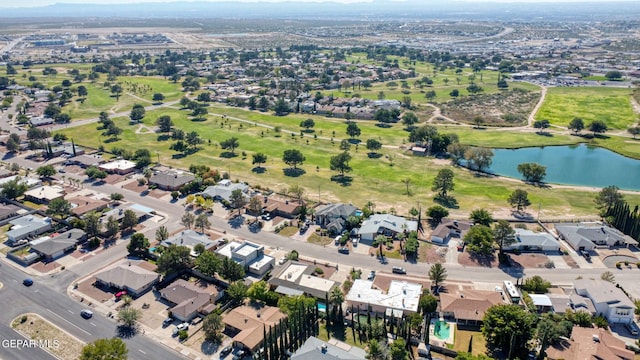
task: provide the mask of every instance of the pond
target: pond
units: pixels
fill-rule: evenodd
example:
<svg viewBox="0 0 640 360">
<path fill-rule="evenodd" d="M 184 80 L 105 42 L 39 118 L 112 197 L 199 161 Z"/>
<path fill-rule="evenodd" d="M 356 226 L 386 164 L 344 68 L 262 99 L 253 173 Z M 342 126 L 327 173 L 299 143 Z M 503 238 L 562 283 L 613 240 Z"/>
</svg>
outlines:
<svg viewBox="0 0 640 360">
<path fill-rule="evenodd" d="M 604 187 L 616 184 L 620 189 L 633 190 L 640 190 L 640 160 L 628 158 L 606 149 L 581 144 L 570 146 L 555 146 L 512 149 L 494 149 L 494 157 L 489 172 L 499 175 L 515 178 L 522 179 L 522 175 L 517 170 L 517 166 L 522 163 L 536 163 L 546 166 L 546 173 L 545 182 L 550 183 L 594 187 Z"/>
</svg>

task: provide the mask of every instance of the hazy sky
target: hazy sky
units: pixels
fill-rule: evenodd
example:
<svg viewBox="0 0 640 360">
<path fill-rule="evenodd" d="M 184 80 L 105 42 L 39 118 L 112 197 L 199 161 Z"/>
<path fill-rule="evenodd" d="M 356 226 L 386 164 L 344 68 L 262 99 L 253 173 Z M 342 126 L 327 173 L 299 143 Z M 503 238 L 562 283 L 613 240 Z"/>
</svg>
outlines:
<svg viewBox="0 0 640 360">
<path fill-rule="evenodd" d="M 84 3 L 105 4 L 128 3 L 163 2 L 189 2 L 186 0 L 26 0 L 12 1 L 2 0 L 0 3 L 0 8 L 5 7 L 26 7 L 50 5 L 56 3 Z M 636 0 L 457 0 L 460 1 L 487 2 L 508 2 L 512 3 L 523 2 L 573 2 L 580 1 L 599 2 L 622 1 L 638 1 Z M 239 2 L 281 2 L 287 0 L 193 0 L 193 1 L 216 2 L 224 1 Z M 347 3 L 368 2 L 372 0 L 293 0 L 296 1 L 321 2 L 336 2 Z M 423 0 L 427 5 L 430 0 Z M 401 2 L 402 0 L 394 0 Z"/>
</svg>

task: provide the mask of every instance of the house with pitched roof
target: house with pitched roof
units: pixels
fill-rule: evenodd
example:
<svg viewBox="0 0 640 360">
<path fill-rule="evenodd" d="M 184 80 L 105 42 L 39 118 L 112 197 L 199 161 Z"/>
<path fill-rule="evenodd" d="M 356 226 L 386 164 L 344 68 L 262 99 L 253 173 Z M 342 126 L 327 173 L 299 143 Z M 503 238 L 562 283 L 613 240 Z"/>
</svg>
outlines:
<svg viewBox="0 0 640 360">
<path fill-rule="evenodd" d="M 431 241 L 435 243 L 441 244 L 445 244 L 452 238 L 462 238 L 471 227 L 474 224 L 468 221 L 463 221 L 447 219 L 443 219 L 436 227 L 433 231 L 431 235 Z"/>
<path fill-rule="evenodd" d="M 515 241 L 511 244 L 504 247 L 504 251 L 512 251 L 516 250 L 524 252 L 535 251 L 549 252 L 561 250 L 561 245 L 551 234 L 544 232 L 535 232 L 525 229 L 515 228 Z"/>
<path fill-rule="evenodd" d="M 207 187 L 200 195 L 206 197 L 216 200 L 223 200 L 229 202 L 231 198 L 231 194 L 236 190 L 240 190 L 243 194 L 247 194 L 249 190 L 249 186 L 244 183 L 235 183 L 228 179 L 222 179 L 218 184 Z"/>
<path fill-rule="evenodd" d="M 214 309 L 211 305 L 221 298 L 224 292 L 217 288 L 208 286 L 206 287 L 198 286 L 183 279 L 178 279 L 160 291 L 162 298 L 174 305 L 168 309 L 172 316 L 181 321 L 189 322 L 199 314 L 207 315 Z"/>
<path fill-rule="evenodd" d="M 71 229 L 51 238 L 47 237 L 42 239 L 38 239 L 31 242 L 31 250 L 37 253 L 48 261 L 52 261 L 66 254 L 75 250 L 77 245 L 87 240 L 87 234 L 82 229 Z"/>
<path fill-rule="evenodd" d="M 12 204 L 0 204 L 0 221 L 14 217 L 18 215 L 18 213 L 21 209 L 20 207 Z"/>
<path fill-rule="evenodd" d="M 244 348 L 254 352 L 259 349 L 264 340 L 264 330 L 280 322 L 280 320 L 285 318 L 286 314 L 282 313 L 278 307 L 251 305 L 243 305 L 228 312 L 223 318 L 223 322 L 225 325 L 225 333 L 231 335 L 234 347 Z"/>
<path fill-rule="evenodd" d="M 635 358 L 634 352 L 627 349 L 624 341 L 615 337 L 605 329 L 597 328 L 585 328 L 574 325 L 569 339 L 560 339 L 560 341 L 550 346 L 546 351 L 547 359 L 552 360 L 583 360 L 587 359 L 608 360 L 631 360 Z"/>
<path fill-rule="evenodd" d="M 289 358 L 292 360 L 362 360 L 366 359 L 366 353 L 363 349 L 343 343 L 339 346 L 325 342 L 313 336 L 306 340 L 302 346 Z"/>
<path fill-rule="evenodd" d="M 328 204 L 320 206 L 316 209 L 315 216 L 315 220 L 316 224 L 329 231 L 335 234 L 339 234 L 346 228 L 346 221 L 350 216 L 354 216 L 357 212 L 357 208 L 351 204 L 335 203 L 337 204 Z"/>
<path fill-rule="evenodd" d="M 50 230 L 52 225 L 50 218 L 44 218 L 32 215 L 25 215 L 9 222 L 12 226 L 10 230 L 6 232 L 7 240 L 10 245 L 20 240 L 30 237 L 36 236 Z"/>
<path fill-rule="evenodd" d="M 372 242 L 377 235 L 384 235 L 388 237 L 394 237 L 399 233 L 404 232 L 408 233 L 413 231 L 417 231 L 418 227 L 417 221 L 406 220 L 405 218 L 389 214 L 374 214 L 364 221 L 358 231 L 358 234 L 363 242 Z"/>
<path fill-rule="evenodd" d="M 174 171 L 162 171 L 164 172 L 159 172 L 153 175 L 149 178 L 149 184 L 154 185 L 158 188 L 164 190 L 171 191 L 175 191 L 190 183 L 195 180 L 195 176 L 193 174 L 189 173 Z"/>
<path fill-rule="evenodd" d="M 169 247 L 170 245 L 185 246 L 192 250 L 192 255 L 195 256 L 194 248 L 199 244 L 202 244 L 206 250 L 210 250 L 217 246 L 221 242 L 211 240 L 207 235 L 193 230 L 184 230 L 178 233 L 177 233 L 165 240 L 159 244 L 165 247 Z"/>
<path fill-rule="evenodd" d="M 141 260 L 128 260 L 116 266 L 98 273 L 95 275 L 96 281 L 111 287 L 127 291 L 127 293 L 133 297 L 137 297 L 143 294 L 152 288 L 159 280 L 161 275 L 142 266 L 148 264 Z"/>
<path fill-rule="evenodd" d="M 600 315 L 605 317 L 609 323 L 631 323 L 634 319 L 634 315 L 635 305 L 623 291 L 610 282 L 598 279 L 580 279 L 574 281 L 574 287 L 577 294 L 591 300 L 596 311 L 596 315 Z"/>
<path fill-rule="evenodd" d="M 496 291 L 490 291 L 470 289 L 453 289 L 450 291 L 440 293 L 440 307 L 444 317 L 455 320 L 458 324 L 476 327 L 481 325 L 484 316 L 488 309 L 495 305 L 504 304 L 505 302 L 501 293 Z"/>
<path fill-rule="evenodd" d="M 638 244 L 638 242 L 615 229 L 601 224 L 584 223 L 578 224 L 555 224 L 554 226 L 560 238 L 568 243 L 575 251 L 588 251 L 593 250 L 597 247 L 608 247 L 622 245 Z"/>
</svg>

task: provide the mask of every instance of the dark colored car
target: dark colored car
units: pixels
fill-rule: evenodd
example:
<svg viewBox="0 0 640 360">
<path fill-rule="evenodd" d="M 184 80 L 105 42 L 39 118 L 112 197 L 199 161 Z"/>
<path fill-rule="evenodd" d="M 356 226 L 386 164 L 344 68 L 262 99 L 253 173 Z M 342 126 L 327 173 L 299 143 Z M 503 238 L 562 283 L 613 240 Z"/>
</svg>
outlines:
<svg viewBox="0 0 640 360">
<path fill-rule="evenodd" d="M 25 278 L 23 281 L 23 285 L 28 286 L 32 286 L 34 282 L 31 278 Z"/>
<path fill-rule="evenodd" d="M 349 254 L 349 248 L 347 247 L 340 247 L 338 250 L 339 253 L 344 254 Z"/>
<path fill-rule="evenodd" d="M 173 319 L 171 317 L 167 317 L 169 318 L 164 319 L 162 324 L 164 328 L 165 327 L 166 327 L 172 324 L 173 323 Z"/>
<path fill-rule="evenodd" d="M 404 268 L 400 267 L 393 267 L 392 270 L 393 273 L 398 274 L 406 274 L 406 270 Z"/>
<path fill-rule="evenodd" d="M 220 351 L 220 356 L 222 357 L 226 356 L 231 353 L 231 351 L 234 349 L 230 346 L 227 346 Z"/>
</svg>

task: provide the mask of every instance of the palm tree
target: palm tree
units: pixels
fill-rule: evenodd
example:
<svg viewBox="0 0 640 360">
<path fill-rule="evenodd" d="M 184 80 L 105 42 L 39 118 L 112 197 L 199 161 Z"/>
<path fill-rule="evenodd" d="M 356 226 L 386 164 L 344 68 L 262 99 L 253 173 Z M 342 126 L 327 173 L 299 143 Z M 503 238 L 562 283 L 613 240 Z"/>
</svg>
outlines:
<svg viewBox="0 0 640 360">
<path fill-rule="evenodd" d="M 436 294 L 438 293 L 439 285 L 445 280 L 447 276 L 447 272 L 446 270 L 441 263 L 436 263 L 430 267 L 429 272 L 428 274 L 431 281 L 433 281 L 434 285 L 434 293 Z"/>
<path fill-rule="evenodd" d="M 342 318 L 342 304 L 344 301 L 344 295 L 340 288 L 336 286 L 331 290 L 329 298 L 329 302 L 331 303 L 332 307 L 333 318 Z M 338 309 L 338 314 L 336 314 L 336 309 Z M 338 317 L 335 316 L 338 315 Z"/>
<path fill-rule="evenodd" d="M 167 228 L 165 226 L 161 226 L 156 230 L 155 235 L 155 239 L 159 242 L 161 242 L 167 239 L 168 239 L 169 235 Z"/>
</svg>

